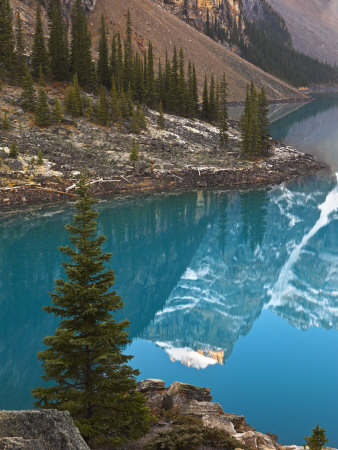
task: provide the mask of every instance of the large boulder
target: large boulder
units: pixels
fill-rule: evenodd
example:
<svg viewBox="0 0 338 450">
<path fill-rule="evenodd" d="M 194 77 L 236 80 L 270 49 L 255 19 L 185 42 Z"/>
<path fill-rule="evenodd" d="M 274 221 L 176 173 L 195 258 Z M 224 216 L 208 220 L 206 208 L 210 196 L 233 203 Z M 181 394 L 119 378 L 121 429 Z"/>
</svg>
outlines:
<svg viewBox="0 0 338 450">
<path fill-rule="evenodd" d="M 74 426 L 73 421 L 69 413 L 65 411 L 49 410 L 27 410 L 23 411 L 0 411 L 0 450 L 24 449 L 35 450 L 89 450 L 89 448 L 83 439 L 77 427 Z"/>
</svg>

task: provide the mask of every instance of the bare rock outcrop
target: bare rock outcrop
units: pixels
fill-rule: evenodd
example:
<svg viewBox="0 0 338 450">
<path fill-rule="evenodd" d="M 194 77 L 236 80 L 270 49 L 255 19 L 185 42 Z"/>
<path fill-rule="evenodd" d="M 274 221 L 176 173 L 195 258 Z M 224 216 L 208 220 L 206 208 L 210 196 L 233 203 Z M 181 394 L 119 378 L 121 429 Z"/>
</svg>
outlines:
<svg viewBox="0 0 338 450">
<path fill-rule="evenodd" d="M 0 411 L 0 450 L 24 449 L 35 450 L 89 450 L 89 448 L 83 439 L 77 427 L 74 426 L 73 421 L 69 413 L 65 411 L 49 410 L 25 410 L 21 411 Z"/>
</svg>

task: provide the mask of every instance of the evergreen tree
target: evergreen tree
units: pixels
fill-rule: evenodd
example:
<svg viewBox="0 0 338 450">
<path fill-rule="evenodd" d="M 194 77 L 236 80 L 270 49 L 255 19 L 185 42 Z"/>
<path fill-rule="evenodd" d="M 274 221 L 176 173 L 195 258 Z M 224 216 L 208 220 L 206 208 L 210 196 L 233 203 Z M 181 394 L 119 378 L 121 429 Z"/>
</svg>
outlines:
<svg viewBox="0 0 338 450">
<path fill-rule="evenodd" d="M 40 88 L 38 94 L 38 98 L 36 103 L 35 112 L 35 124 L 39 126 L 49 126 L 51 122 L 51 117 L 50 110 L 48 105 L 47 96 L 43 88 Z"/>
<path fill-rule="evenodd" d="M 24 57 L 25 48 L 24 37 L 22 29 L 22 23 L 21 18 L 19 12 L 17 13 L 16 22 L 17 29 L 16 34 L 16 57 L 17 73 L 18 77 L 22 82 L 22 79 L 25 73 L 25 55 Z"/>
<path fill-rule="evenodd" d="M 134 134 L 138 134 L 141 132 L 141 128 L 138 117 L 137 111 L 134 109 L 132 113 L 132 115 L 130 123 L 130 132 Z"/>
<path fill-rule="evenodd" d="M 271 139 L 271 135 L 269 129 L 269 120 L 268 115 L 269 111 L 268 108 L 268 104 L 264 88 L 263 86 L 259 93 L 258 98 L 258 125 L 259 129 L 261 146 L 260 153 L 263 154 L 268 154 L 271 150 L 272 146 Z"/>
<path fill-rule="evenodd" d="M 9 157 L 15 159 L 19 158 L 18 157 L 18 153 L 19 154 L 17 146 L 15 142 L 13 141 L 10 146 L 10 150 Z"/>
<path fill-rule="evenodd" d="M 133 57 L 132 40 L 132 36 L 133 32 L 132 27 L 130 11 L 128 10 L 127 14 L 126 31 L 126 39 L 124 43 L 124 54 L 123 77 L 123 85 L 126 93 L 130 87 L 133 86 Z"/>
<path fill-rule="evenodd" d="M 123 91 L 120 97 L 120 106 L 121 112 L 123 119 L 128 119 L 131 117 L 130 108 L 130 104 L 126 95 Z"/>
<path fill-rule="evenodd" d="M 248 156 L 247 155 L 249 151 L 249 133 L 250 111 L 250 97 L 249 86 L 247 86 L 246 97 L 243 114 L 242 115 L 240 120 L 241 138 L 241 153 L 242 157 Z"/>
<path fill-rule="evenodd" d="M 309 437 L 305 437 L 306 444 L 308 445 L 309 449 L 310 450 L 321 450 L 325 447 L 328 442 L 328 440 L 326 437 L 326 433 L 324 428 L 319 428 L 319 427 L 318 423 L 315 428 L 312 431 L 312 435 Z"/>
<path fill-rule="evenodd" d="M 38 165 L 43 165 L 43 157 L 41 149 L 39 149 L 36 163 Z"/>
<path fill-rule="evenodd" d="M 36 10 L 36 19 L 35 30 L 33 39 L 32 56 L 31 54 L 32 62 L 32 72 L 34 77 L 38 78 L 40 69 L 40 66 L 44 76 L 48 76 L 49 72 L 49 60 L 45 40 L 42 22 L 41 17 L 41 12 L 40 3 L 38 3 Z"/>
<path fill-rule="evenodd" d="M 116 35 L 114 35 L 112 39 L 111 47 L 110 64 L 110 71 L 112 75 L 114 81 L 116 84 L 116 80 L 118 77 L 118 68 L 117 49 L 117 42 Z"/>
<path fill-rule="evenodd" d="M 65 108 L 67 113 L 72 115 L 73 117 L 77 117 L 81 115 L 82 113 L 83 108 L 81 94 L 80 89 L 78 83 L 77 75 L 75 74 L 73 77 L 73 83 L 68 88 L 65 97 Z"/>
<path fill-rule="evenodd" d="M 4 130 L 8 130 L 10 127 L 9 121 L 7 115 L 7 114 L 5 111 L 2 121 L 2 129 Z"/>
<path fill-rule="evenodd" d="M 91 120 L 94 118 L 94 114 L 93 103 L 92 98 L 89 98 L 88 102 L 87 115 L 88 119 Z"/>
<path fill-rule="evenodd" d="M 208 119 L 212 123 L 216 122 L 217 118 L 217 109 L 215 91 L 215 83 L 213 73 L 211 76 L 210 89 L 209 98 Z"/>
<path fill-rule="evenodd" d="M 26 110 L 31 112 L 35 110 L 36 99 L 35 88 L 34 90 L 33 80 L 29 71 L 27 64 L 25 66 L 25 74 L 23 80 L 22 87 L 23 85 L 23 90 L 21 96 L 21 104 L 22 108 Z"/>
<path fill-rule="evenodd" d="M 179 58 L 179 67 L 178 84 L 177 88 L 178 102 L 178 110 L 177 112 L 181 115 L 186 115 L 187 111 L 187 99 L 186 92 L 185 71 L 184 54 L 182 48 L 180 49 Z"/>
<path fill-rule="evenodd" d="M 120 102 L 117 92 L 116 88 L 113 83 L 111 93 L 111 116 L 113 123 L 121 123 L 122 121 L 122 115 L 121 111 Z"/>
<path fill-rule="evenodd" d="M 52 112 L 53 118 L 53 119 L 56 123 L 60 123 L 61 122 L 63 118 L 63 114 L 61 105 L 58 99 L 56 97 L 54 107 Z"/>
<path fill-rule="evenodd" d="M 192 85 L 194 104 L 194 114 L 196 114 L 197 115 L 199 111 L 199 104 L 198 91 L 198 87 L 196 71 L 195 64 L 193 64 L 192 69 L 193 73 L 192 74 Z"/>
<path fill-rule="evenodd" d="M 227 130 L 228 132 L 228 121 L 227 88 L 227 84 L 226 79 L 224 74 L 221 82 L 218 89 L 218 116 L 219 138 L 219 143 L 221 148 L 226 148 L 228 137 Z"/>
<path fill-rule="evenodd" d="M 165 118 L 163 113 L 163 109 L 162 100 L 159 105 L 159 114 L 157 120 L 157 124 L 158 128 L 163 129 L 165 129 Z"/>
<path fill-rule="evenodd" d="M 68 79 L 69 75 L 69 61 L 67 28 L 62 16 L 62 12 L 60 0 L 52 0 L 50 3 L 49 26 L 50 30 L 50 35 L 48 43 L 48 47 L 49 53 L 51 74 L 54 79 L 60 81 L 64 81 Z"/>
<path fill-rule="evenodd" d="M 155 89 L 155 83 L 154 66 L 153 47 L 151 41 L 149 41 L 148 46 L 148 53 L 146 73 L 146 97 L 147 105 L 152 108 L 154 107 L 155 103 L 156 94 Z"/>
<path fill-rule="evenodd" d="M 202 97 L 202 103 L 201 118 L 204 120 L 208 120 L 209 116 L 209 102 L 208 87 L 207 76 L 205 75 L 204 85 Z"/>
<path fill-rule="evenodd" d="M 94 201 L 89 195 L 85 179 L 82 175 L 77 188 L 78 199 L 72 223 L 66 226 L 72 246 L 60 247 L 61 252 L 66 255 L 68 261 L 63 263 L 67 279 L 56 279 L 56 291 L 51 295 L 53 304 L 44 308 L 46 312 L 55 314 L 61 321 L 54 335 L 43 339 L 47 349 L 37 354 L 45 373 L 43 377 L 45 381 L 54 381 L 53 385 L 36 388 L 31 392 L 36 399 L 36 406 L 51 409 L 68 410 L 74 419 L 82 434 L 91 444 L 118 447 L 125 440 L 138 438 L 148 429 L 148 413 L 143 395 L 136 391 L 135 376 L 139 373 L 127 364 L 132 357 L 124 353 L 125 347 L 129 343 L 127 331 L 128 321 L 117 322 L 112 314 L 121 309 L 123 305 L 120 297 L 110 290 L 114 283 L 114 272 L 105 267 L 112 254 L 103 253 L 101 247 L 105 240 L 104 236 L 97 236 L 97 213 L 93 208 Z"/>
<path fill-rule="evenodd" d="M 80 86 L 86 89 L 94 89 L 95 79 L 95 70 L 91 55 L 91 41 L 84 9 L 80 0 L 76 0 L 73 6 L 71 16 L 72 27 L 71 36 L 71 72 L 77 75 L 78 82 Z"/>
<path fill-rule="evenodd" d="M 138 105 L 137 108 L 137 116 L 138 122 L 140 126 L 141 130 L 146 130 L 147 128 L 147 122 L 143 108 Z"/>
<path fill-rule="evenodd" d="M 13 30 L 12 17 L 12 12 L 9 0 L 0 0 L 0 76 L 7 76 L 12 74 L 15 66 L 14 38 Z"/>
<path fill-rule="evenodd" d="M 139 159 L 139 148 L 134 138 L 132 141 L 132 145 L 130 155 L 130 161 L 138 161 Z"/>
<path fill-rule="evenodd" d="M 109 65 L 108 49 L 108 45 L 106 33 L 106 28 L 104 16 L 102 14 L 101 19 L 100 33 L 99 48 L 99 53 L 97 67 L 97 76 L 99 84 L 107 88 L 110 88 L 111 77 Z"/>
<path fill-rule="evenodd" d="M 106 95 L 106 91 L 104 87 L 101 87 L 100 92 L 98 103 L 96 111 L 96 119 L 99 124 L 103 125 L 107 125 L 108 119 L 108 111 Z"/>
</svg>

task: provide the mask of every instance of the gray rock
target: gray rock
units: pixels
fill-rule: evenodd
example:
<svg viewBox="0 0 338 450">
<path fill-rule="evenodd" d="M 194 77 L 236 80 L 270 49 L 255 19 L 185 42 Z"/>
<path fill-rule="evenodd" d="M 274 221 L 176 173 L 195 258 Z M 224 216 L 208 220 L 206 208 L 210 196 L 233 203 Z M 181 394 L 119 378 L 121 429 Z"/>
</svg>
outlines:
<svg viewBox="0 0 338 450">
<path fill-rule="evenodd" d="M 73 421 L 69 413 L 65 411 L 49 410 L 28 410 L 24 411 L 0 411 L 0 449 L 7 449 L 52 450 L 89 450 L 78 429 L 74 426 Z"/>
<path fill-rule="evenodd" d="M 164 390 L 165 388 L 165 383 L 163 380 L 157 379 L 145 379 L 147 380 L 140 381 L 138 384 L 137 390 L 144 393 L 150 391 Z"/>
<path fill-rule="evenodd" d="M 15 171 L 20 171 L 23 169 L 23 165 L 22 162 L 16 159 L 8 158 L 6 161 L 7 166 L 12 170 Z"/>
</svg>

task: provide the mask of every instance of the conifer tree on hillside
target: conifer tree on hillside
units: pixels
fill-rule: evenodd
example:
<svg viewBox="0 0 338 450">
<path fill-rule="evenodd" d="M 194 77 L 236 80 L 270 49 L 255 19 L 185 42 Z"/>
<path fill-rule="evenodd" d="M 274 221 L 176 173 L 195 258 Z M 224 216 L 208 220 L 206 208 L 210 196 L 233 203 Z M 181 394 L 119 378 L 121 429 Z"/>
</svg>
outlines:
<svg viewBox="0 0 338 450">
<path fill-rule="evenodd" d="M 73 6 L 71 16 L 72 27 L 71 36 L 71 73 L 77 75 L 79 85 L 84 88 L 91 90 L 95 89 L 95 69 L 91 54 L 91 41 L 84 9 L 80 0 L 76 0 Z"/>
<path fill-rule="evenodd" d="M 227 84 L 225 74 L 223 74 L 222 80 L 219 85 L 218 90 L 218 115 L 217 113 L 218 118 L 219 136 L 219 143 L 221 148 L 226 148 L 228 139 L 228 108 L 227 101 L 228 103 L 227 92 Z"/>
<path fill-rule="evenodd" d="M 205 75 L 203 92 L 202 97 L 202 101 L 201 118 L 204 120 L 208 120 L 209 116 L 209 102 L 208 87 L 207 76 Z"/>
<path fill-rule="evenodd" d="M 0 76 L 7 76 L 12 74 L 15 67 L 15 62 L 14 41 L 12 12 L 9 0 L 0 0 Z"/>
<path fill-rule="evenodd" d="M 145 82 L 146 86 L 146 101 L 148 106 L 152 108 L 154 107 L 155 103 L 156 96 L 155 87 L 154 62 L 153 51 L 153 47 L 151 41 L 149 41 L 148 46 L 148 52 L 146 72 Z"/>
<path fill-rule="evenodd" d="M 2 121 L 2 127 L 0 127 L 4 130 L 8 130 L 10 127 L 9 121 L 8 119 L 7 114 L 5 111 Z"/>
<path fill-rule="evenodd" d="M 100 92 L 98 103 L 96 110 L 96 119 L 99 124 L 103 125 L 107 125 L 108 119 L 108 109 L 106 95 L 106 91 L 104 87 L 101 87 Z"/>
<path fill-rule="evenodd" d="M 16 60 L 17 74 L 18 78 L 22 81 L 22 77 L 24 76 L 25 72 L 25 58 L 24 54 L 25 50 L 25 45 L 23 32 L 22 27 L 22 23 L 21 18 L 19 12 L 17 13 L 16 22 L 17 29 L 16 32 Z"/>
<path fill-rule="evenodd" d="M 138 115 L 136 110 L 134 109 L 132 113 L 130 124 L 130 132 L 134 134 L 139 134 L 141 131 L 141 127 L 139 121 Z"/>
<path fill-rule="evenodd" d="M 9 157 L 15 159 L 17 159 L 19 154 L 17 146 L 15 142 L 13 141 L 10 146 L 10 150 Z"/>
<path fill-rule="evenodd" d="M 22 108 L 26 110 L 31 112 L 35 110 L 36 99 L 35 88 L 34 90 L 33 80 L 29 71 L 27 64 L 26 63 L 24 70 L 24 75 L 22 83 L 23 90 L 20 99 Z"/>
<path fill-rule="evenodd" d="M 46 93 L 43 88 L 39 88 L 38 96 L 35 109 L 35 124 L 39 126 L 49 126 L 51 122 L 51 114 L 48 102 Z"/>
<path fill-rule="evenodd" d="M 178 83 L 177 87 L 178 105 L 177 113 L 184 116 L 187 112 L 187 103 L 186 88 L 185 73 L 185 69 L 184 54 L 182 49 L 181 47 L 179 54 L 179 66 Z"/>
<path fill-rule="evenodd" d="M 209 99 L 208 118 L 207 116 L 208 121 L 212 122 L 212 123 L 216 122 L 217 118 L 217 110 L 216 97 L 215 86 L 215 82 L 213 74 L 211 75 L 210 88 Z"/>
<path fill-rule="evenodd" d="M 65 108 L 67 113 L 72 115 L 73 117 L 77 117 L 81 115 L 83 111 L 82 99 L 78 81 L 76 73 L 73 77 L 73 82 L 68 88 L 65 97 Z"/>
<path fill-rule="evenodd" d="M 48 46 L 50 61 L 50 68 L 52 77 L 56 80 L 61 81 L 66 81 L 69 77 L 69 63 L 68 40 L 67 28 L 62 16 L 62 12 L 60 0 L 52 0 L 50 4 L 49 22 L 50 34 Z"/>
<path fill-rule="evenodd" d="M 249 86 L 247 86 L 245 103 L 244 108 L 244 110 L 240 120 L 241 138 L 241 155 L 244 157 L 248 155 L 249 145 L 249 130 L 250 112 L 249 108 L 250 100 L 250 95 Z"/>
<path fill-rule="evenodd" d="M 109 65 L 108 46 L 106 31 L 106 26 L 104 17 L 102 14 L 101 19 L 100 33 L 99 46 L 99 53 L 97 67 L 97 76 L 99 84 L 103 86 L 108 89 L 110 87 L 111 77 Z"/>
<path fill-rule="evenodd" d="M 160 102 L 159 107 L 159 116 L 158 114 L 157 122 L 158 128 L 163 129 L 165 129 L 165 118 L 163 112 L 163 107 L 162 102 Z"/>
<path fill-rule="evenodd" d="M 130 161 L 138 161 L 139 159 L 139 149 L 138 144 L 137 144 L 135 139 L 133 137 L 132 144 L 130 155 Z"/>
<path fill-rule="evenodd" d="M 63 118 L 63 114 L 61 105 L 58 99 L 59 98 L 56 98 L 52 114 L 53 115 L 53 119 L 56 123 L 60 123 L 61 122 Z"/>
<path fill-rule="evenodd" d="M 266 94 L 263 86 L 259 93 L 258 98 L 258 124 L 260 132 L 261 150 L 262 154 L 268 154 L 271 150 L 272 146 L 271 139 L 271 135 L 268 127 L 270 122 L 268 116 L 269 111 L 268 108 L 268 104 Z"/>
<path fill-rule="evenodd" d="M 241 135 L 242 139 L 241 146 L 241 150 L 242 156 L 253 158 L 263 156 L 270 152 L 272 146 L 271 143 L 268 127 L 269 123 L 268 116 L 268 107 L 264 88 L 258 94 L 254 82 L 251 82 L 250 87 L 248 85 L 244 111 L 241 118 Z"/>
<path fill-rule="evenodd" d="M 127 13 L 126 32 L 126 38 L 124 44 L 124 54 L 123 77 L 123 87 L 125 92 L 127 92 L 129 88 L 133 86 L 133 58 L 132 37 L 132 33 L 133 35 L 131 17 L 129 9 Z"/>
<path fill-rule="evenodd" d="M 114 314 L 124 306 L 121 299 L 116 293 L 111 291 L 115 279 L 113 270 L 105 268 L 112 254 L 103 253 L 101 248 L 106 238 L 97 235 L 97 212 L 92 208 L 95 202 L 89 195 L 85 179 L 82 175 L 77 188 L 78 199 L 72 223 L 66 226 L 71 244 L 59 249 L 68 259 L 63 264 L 66 274 L 66 279 L 57 279 L 55 292 L 51 295 L 53 304 L 44 308 L 46 312 L 55 314 L 61 321 L 54 335 L 43 339 L 47 349 L 39 353 L 38 357 L 42 362 L 45 381 L 53 381 L 52 385 L 37 388 L 32 391 L 37 407 L 68 410 L 85 438 L 93 447 L 99 445 L 117 448 L 126 440 L 139 438 L 148 429 L 148 413 L 143 395 L 136 391 L 136 382 L 135 377 L 139 373 L 128 365 L 131 358 L 123 352 L 129 342 L 126 330 L 129 321 L 116 322 Z"/>
<path fill-rule="evenodd" d="M 40 3 L 38 3 L 36 10 L 36 19 L 35 30 L 33 39 L 32 56 L 31 54 L 32 62 L 32 72 L 34 77 L 38 79 L 40 68 L 41 68 L 43 75 L 47 77 L 49 74 L 49 60 L 42 23 Z"/>
</svg>

